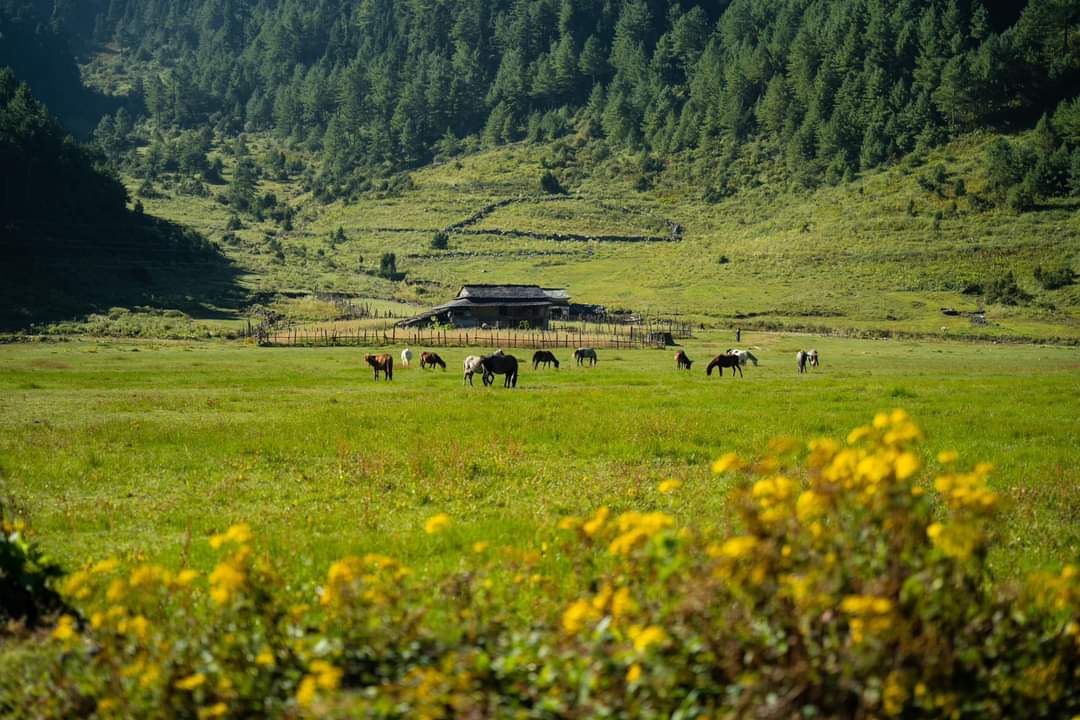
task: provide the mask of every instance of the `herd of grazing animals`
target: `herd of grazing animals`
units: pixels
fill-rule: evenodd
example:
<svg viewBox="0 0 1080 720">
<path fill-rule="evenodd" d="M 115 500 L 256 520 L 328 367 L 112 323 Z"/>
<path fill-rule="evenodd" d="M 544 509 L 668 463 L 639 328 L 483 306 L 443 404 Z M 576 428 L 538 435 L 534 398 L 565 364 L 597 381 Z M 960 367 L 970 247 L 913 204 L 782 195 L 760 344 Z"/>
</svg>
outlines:
<svg viewBox="0 0 1080 720">
<path fill-rule="evenodd" d="M 519 362 L 517 358 L 498 349 L 494 353 L 484 356 L 470 355 L 465 358 L 463 365 L 463 383 L 473 384 L 473 376 L 480 372 L 484 386 L 492 385 L 496 374 L 505 375 L 504 387 L 511 388 L 517 385 Z M 714 368 L 719 368 L 719 375 L 723 376 L 725 368 L 732 368 L 732 377 L 737 373 L 742 376 L 742 367 L 749 362 L 757 367 L 759 361 L 750 351 L 733 348 L 712 358 L 705 371 L 710 377 Z M 381 371 L 385 380 L 393 380 L 393 358 L 389 353 L 365 355 L 365 362 L 374 370 L 374 378 L 377 382 Z M 809 368 L 819 368 L 819 355 L 816 349 L 797 351 L 796 364 L 800 374 L 807 372 Z M 533 354 L 532 361 L 534 371 L 542 365 L 546 368 L 552 364 L 558 369 L 561 363 L 551 351 L 539 350 Z M 596 349 L 583 347 L 575 349 L 574 356 L 578 365 L 595 366 L 598 361 Z M 435 352 L 424 351 L 419 354 L 421 369 L 440 367 L 445 371 L 446 362 Z M 694 361 L 689 358 L 684 350 L 680 349 L 675 356 L 677 370 L 691 370 Z M 405 348 L 401 353 L 402 366 L 409 367 L 412 357 L 411 348 Z"/>
</svg>

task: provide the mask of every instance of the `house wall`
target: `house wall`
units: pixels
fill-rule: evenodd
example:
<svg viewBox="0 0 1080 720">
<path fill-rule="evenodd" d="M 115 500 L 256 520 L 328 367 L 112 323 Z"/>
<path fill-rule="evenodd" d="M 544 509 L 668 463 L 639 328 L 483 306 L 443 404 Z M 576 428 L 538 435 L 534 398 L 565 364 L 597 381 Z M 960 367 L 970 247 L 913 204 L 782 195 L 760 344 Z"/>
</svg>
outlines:
<svg viewBox="0 0 1080 720">
<path fill-rule="evenodd" d="M 486 306 L 455 310 L 453 316 L 453 324 L 458 327 L 477 327 L 483 324 L 493 327 L 497 326 L 503 328 L 518 328 L 522 321 L 527 321 L 532 329 L 547 329 L 549 321 L 549 309 L 545 307 L 520 307 L 512 305 L 500 305 L 498 306 Z"/>
</svg>

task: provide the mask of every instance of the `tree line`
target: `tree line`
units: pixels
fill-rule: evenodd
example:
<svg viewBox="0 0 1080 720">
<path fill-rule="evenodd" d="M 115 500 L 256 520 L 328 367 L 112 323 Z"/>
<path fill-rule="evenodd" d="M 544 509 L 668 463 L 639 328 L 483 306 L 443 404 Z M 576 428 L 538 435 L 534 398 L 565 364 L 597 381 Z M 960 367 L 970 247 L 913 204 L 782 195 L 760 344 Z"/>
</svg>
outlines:
<svg viewBox="0 0 1080 720">
<path fill-rule="evenodd" d="M 226 134 L 268 130 L 322 155 L 315 191 L 326 198 L 354 193 L 378 177 L 478 146 L 578 133 L 663 158 L 685 153 L 718 196 L 738 186 L 730 167 L 749 152 L 780 162 L 797 186 L 839 181 L 977 127 L 1027 127 L 1080 91 L 1080 6 L 1069 0 L 1047 0 L 985 5 L 977 0 L 742 0 L 702 3 L 677 0 L 415 0 L 87 0 L 52 0 L 52 24 L 69 34 L 120 47 L 146 112 L 159 127 L 190 129 L 210 126 Z"/>
</svg>

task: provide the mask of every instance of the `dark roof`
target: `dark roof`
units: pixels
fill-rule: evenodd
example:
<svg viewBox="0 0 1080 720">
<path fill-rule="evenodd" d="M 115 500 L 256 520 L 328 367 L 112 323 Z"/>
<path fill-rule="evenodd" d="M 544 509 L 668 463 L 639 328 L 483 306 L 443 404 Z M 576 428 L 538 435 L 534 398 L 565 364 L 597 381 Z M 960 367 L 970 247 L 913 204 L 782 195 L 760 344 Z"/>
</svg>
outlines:
<svg viewBox="0 0 1080 720">
<path fill-rule="evenodd" d="M 518 285 L 512 284 L 504 285 L 472 284 L 462 286 L 457 296 L 459 298 L 467 298 L 477 301 L 512 301 L 516 302 L 528 300 L 541 301 L 549 300 L 548 295 L 538 285 Z"/>
<path fill-rule="evenodd" d="M 569 295 L 567 290 L 563 288 L 543 288 L 543 291 L 548 298 L 554 302 L 561 304 L 565 304 L 569 302 Z"/>
</svg>

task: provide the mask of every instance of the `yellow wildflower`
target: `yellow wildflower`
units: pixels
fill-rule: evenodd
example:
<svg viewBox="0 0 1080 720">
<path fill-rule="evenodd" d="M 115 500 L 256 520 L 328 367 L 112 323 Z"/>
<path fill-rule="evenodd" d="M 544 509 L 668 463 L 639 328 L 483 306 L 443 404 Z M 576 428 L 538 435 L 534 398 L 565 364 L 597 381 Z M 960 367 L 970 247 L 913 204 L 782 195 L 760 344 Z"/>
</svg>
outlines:
<svg viewBox="0 0 1080 720">
<path fill-rule="evenodd" d="M 137 567 L 132 571 L 129 581 L 131 587 L 137 589 L 141 588 L 146 589 L 169 579 L 171 575 L 166 569 L 158 565 L 145 564 Z"/>
<path fill-rule="evenodd" d="M 213 549 L 218 549 L 227 543 L 245 544 L 251 541 L 252 535 L 250 527 L 247 523 L 240 523 L 232 526 L 224 533 L 214 535 L 210 538 L 209 543 Z"/>
<path fill-rule="evenodd" d="M 126 630 L 128 630 L 140 639 L 145 640 L 149 631 L 150 624 L 146 617 L 141 614 L 127 621 Z"/>
<path fill-rule="evenodd" d="M 811 490 L 807 490 L 800 494 L 796 502 L 796 514 L 800 522 L 806 523 L 824 515 L 828 512 L 829 506 L 829 500 L 828 496 Z"/>
<path fill-rule="evenodd" d="M 209 579 L 211 586 L 210 595 L 219 606 L 228 603 L 235 593 L 241 589 L 245 581 L 244 573 L 230 562 L 222 562 L 217 565 L 210 575 Z"/>
<path fill-rule="evenodd" d="M 62 586 L 62 591 L 66 594 L 80 600 L 89 597 L 91 590 L 87 585 L 89 578 L 89 573 L 85 571 L 78 571 L 71 574 L 65 581 Z"/>
<path fill-rule="evenodd" d="M 918 457 L 912 452 L 904 452 L 899 455 L 895 461 L 894 466 L 895 477 L 899 480 L 903 481 L 914 475 L 921 468 L 921 463 Z"/>
<path fill-rule="evenodd" d="M 838 443 L 830 438 L 813 439 L 808 445 L 810 452 L 808 462 L 811 467 L 822 467 L 832 460 L 832 459 L 840 449 Z"/>
<path fill-rule="evenodd" d="M 90 574 L 102 574 L 110 572 L 119 566 L 119 562 L 117 560 L 109 558 L 98 562 L 90 568 Z"/>
<path fill-rule="evenodd" d="M 962 561 L 968 559 L 980 545 L 982 539 L 981 534 L 977 529 L 961 524 L 955 524 L 946 526 L 941 523 L 934 523 L 927 527 L 927 536 L 946 556 Z"/>
<path fill-rule="evenodd" d="M 160 667 L 154 664 L 151 664 L 143 671 L 139 678 L 139 685 L 143 688 L 148 688 L 153 686 L 157 683 L 161 676 L 161 671 Z"/>
<path fill-rule="evenodd" d="M 174 685 L 177 689 L 191 691 L 201 686 L 206 683 L 206 678 L 204 674 L 200 672 L 196 672 L 175 682 Z"/>
<path fill-rule="evenodd" d="M 722 474 L 731 471 L 737 471 L 745 467 L 745 462 L 738 457 L 734 452 L 728 452 L 723 455 L 712 464 L 712 472 L 715 474 Z"/>
<path fill-rule="evenodd" d="M 654 625 L 646 627 L 634 626 L 629 629 L 628 633 L 633 643 L 635 651 L 639 653 L 644 653 L 654 646 L 662 645 L 668 643 L 668 636 L 663 629 Z"/>
<path fill-rule="evenodd" d="M 309 706 L 314 700 L 317 689 L 316 679 L 312 676 L 308 675 L 303 677 L 298 687 L 296 695 L 297 703 L 301 706 Z"/>
<path fill-rule="evenodd" d="M 197 714 L 199 720 L 207 720 L 213 718 L 219 718 L 225 716 L 228 712 L 228 706 L 223 702 L 218 702 L 216 704 L 198 709 Z"/>
<path fill-rule="evenodd" d="M 897 716 L 901 714 L 908 697 L 908 690 L 904 682 L 903 674 L 896 671 L 891 671 L 887 677 L 884 686 L 882 694 L 883 708 L 886 714 L 890 716 Z"/>
<path fill-rule="evenodd" d="M 262 667 L 269 668 L 274 667 L 276 663 L 274 654 L 272 650 L 269 646 L 264 646 L 257 655 L 255 659 L 256 664 Z"/>
<path fill-rule="evenodd" d="M 937 454 L 937 460 L 940 464 L 947 465 L 956 462 L 959 458 L 959 453 L 954 450 L 943 450 Z"/>
<path fill-rule="evenodd" d="M 59 619 L 52 633 L 53 638 L 66 642 L 71 640 L 76 637 L 77 631 L 74 617 L 63 613 Z"/>
<path fill-rule="evenodd" d="M 860 441 L 873 433 L 873 429 L 869 426 L 860 426 L 850 432 L 847 438 L 847 443 L 850 445 L 855 445 Z"/>
<path fill-rule="evenodd" d="M 557 527 L 561 530 L 574 530 L 582 524 L 581 519 L 575 516 L 567 516 L 560 519 Z"/>
<path fill-rule="evenodd" d="M 739 559 L 748 555 L 756 549 L 759 543 L 758 538 L 751 536 L 737 536 L 726 540 L 718 549 L 714 546 L 710 547 L 709 554 L 713 557 L 723 557 L 731 559 Z"/>
<path fill-rule="evenodd" d="M 174 584 L 179 587 L 187 587 L 198 577 L 199 573 L 192 569 L 184 569 L 178 573 L 174 580 Z"/>
<path fill-rule="evenodd" d="M 562 618 L 562 625 L 564 630 L 570 635 L 576 634 L 582 630 L 586 624 L 596 619 L 598 615 L 592 604 L 588 600 L 580 599 L 570 604 L 564 612 Z"/>
<path fill-rule="evenodd" d="M 610 510 L 605 506 L 598 509 L 592 518 L 583 524 L 582 528 L 586 535 L 591 537 L 596 535 L 602 529 L 610 514 Z"/>
<path fill-rule="evenodd" d="M 449 528 L 452 522 L 450 516 L 445 513 L 439 513 L 429 518 L 425 523 L 424 529 L 427 534 L 432 535 L 437 534 Z"/>
<path fill-rule="evenodd" d="M 680 488 L 683 484 L 682 482 L 676 479 L 669 479 L 661 482 L 658 486 L 658 491 L 662 494 L 671 494 Z"/>
<path fill-rule="evenodd" d="M 485 552 L 489 548 L 489 543 L 481 541 L 473 543 L 472 549 L 474 553 L 480 554 Z"/>
<path fill-rule="evenodd" d="M 626 682 L 629 684 L 633 684 L 638 682 L 642 675 L 642 669 L 640 664 L 635 663 L 631 665 L 626 674 Z"/>
<path fill-rule="evenodd" d="M 121 579 L 115 579 L 110 584 L 106 592 L 106 597 L 109 602 L 116 603 L 122 600 L 127 590 L 127 584 Z"/>
<path fill-rule="evenodd" d="M 325 661 L 317 659 L 311 662 L 311 669 L 316 678 L 316 683 L 319 688 L 325 690 L 335 690 L 339 685 L 344 672 L 343 670 Z"/>
<path fill-rule="evenodd" d="M 631 595 L 629 588 L 624 587 L 616 591 L 612 599 L 611 606 L 611 613 L 613 620 L 617 622 L 624 617 L 636 610 L 636 604 Z"/>
</svg>

